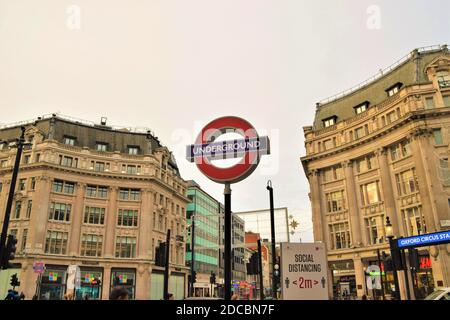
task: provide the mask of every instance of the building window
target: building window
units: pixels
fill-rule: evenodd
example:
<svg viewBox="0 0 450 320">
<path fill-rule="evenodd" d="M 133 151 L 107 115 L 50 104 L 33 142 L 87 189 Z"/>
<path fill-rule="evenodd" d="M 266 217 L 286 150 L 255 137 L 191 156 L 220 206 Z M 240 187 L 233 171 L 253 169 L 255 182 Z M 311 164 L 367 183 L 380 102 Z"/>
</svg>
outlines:
<svg viewBox="0 0 450 320">
<path fill-rule="evenodd" d="M 396 161 L 408 156 L 411 154 L 410 145 L 410 144 L 409 140 L 405 140 L 401 142 L 394 145 L 390 147 L 391 161 Z"/>
<path fill-rule="evenodd" d="M 136 227 L 138 223 L 138 210 L 124 209 L 120 209 L 119 208 L 117 225 L 119 226 L 132 227 Z"/>
<path fill-rule="evenodd" d="M 449 72 L 445 71 L 441 71 L 437 73 L 437 77 L 438 83 L 441 89 L 442 88 L 446 88 L 450 87 L 450 76 Z"/>
<path fill-rule="evenodd" d="M 68 233 L 66 232 L 52 231 L 47 231 L 46 237 L 45 252 L 45 253 L 54 254 L 62 254 L 62 255 L 66 254 L 68 237 Z"/>
<path fill-rule="evenodd" d="M 425 107 L 426 109 L 430 109 L 434 108 L 434 102 L 433 97 L 426 97 L 425 100 Z"/>
<path fill-rule="evenodd" d="M 444 106 L 446 107 L 450 107 L 450 95 L 445 95 L 447 96 L 443 96 Z"/>
<path fill-rule="evenodd" d="M 416 174 L 414 169 L 411 169 L 398 174 L 396 174 L 397 191 L 400 196 L 408 195 L 419 191 L 418 186 Z"/>
<path fill-rule="evenodd" d="M 442 180 L 444 186 L 450 186 L 450 174 L 449 159 L 447 158 L 441 158 L 440 161 L 439 165 L 440 177 Z"/>
<path fill-rule="evenodd" d="M 433 130 L 434 140 L 436 145 L 442 145 L 443 143 L 443 139 L 441 129 L 435 129 Z"/>
<path fill-rule="evenodd" d="M 365 127 L 360 127 L 356 129 L 355 130 L 355 139 L 359 139 L 363 137 L 365 135 L 364 128 Z"/>
<path fill-rule="evenodd" d="M 359 159 L 355 161 L 357 173 L 363 173 L 373 169 L 376 168 L 376 160 L 374 155 L 369 155 L 367 156 Z"/>
<path fill-rule="evenodd" d="M 136 201 L 140 200 L 140 189 L 125 189 L 121 188 L 120 190 L 119 188 L 119 199 L 121 200 L 125 200 Z"/>
<path fill-rule="evenodd" d="M 4 168 L 8 166 L 8 160 L 2 160 L 1 163 L 1 167 Z"/>
<path fill-rule="evenodd" d="M 37 153 L 36 156 L 35 162 L 40 162 L 40 153 Z"/>
<path fill-rule="evenodd" d="M 139 151 L 139 147 L 137 146 L 128 146 L 128 154 L 133 155 L 138 155 Z"/>
<path fill-rule="evenodd" d="M 86 195 L 87 197 L 100 198 L 107 198 L 108 188 L 109 187 L 104 186 L 88 185 L 86 188 Z"/>
<path fill-rule="evenodd" d="M 19 179 L 19 185 L 18 187 L 19 191 L 24 191 L 26 186 L 26 179 Z"/>
<path fill-rule="evenodd" d="M 386 115 L 387 123 L 388 124 L 390 124 L 394 122 L 398 119 L 398 115 L 396 111 L 393 111 L 391 112 Z"/>
<path fill-rule="evenodd" d="M 350 246 L 350 237 L 349 226 L 347 222 L 343 222 L 345 223 L 339 223 L 331 225 L 330 226 L 330 231 L 334 249 L 340 249 L 349 248 Z"/>
<path fill-rule="evenodd" d="M 98 151 L 105 152 L 108 150 L 108 145 L 107 143 L 97 142 L 96 146 L 96 150 Z"/>
<path fill-rule="evenodd" d="M 59 158 L 59 164 L 63 166 L 70 167 L 78 168 L 78 158 L 76 158 L 65 156 L 60 155 Z"/>
<path fill-rule="evenodd" d="M 14 212 L 13 218 L 15 219 L 19 219 L 20 218 L 20 214 L 22 202 L 20 201 L 16 201 Z"/>
<path fill-rule="evenodd" d="M 367 218 L 365 219 L 365 223 L 367 235 L 367 240 L 370 245 L 373 245 L 383 243 L 383 238 L 379 233 L 379 228 L 383 228 L 383 224 L 378 222 L 384 218 L 380 217 L 370 217 L 372 218 Z"/>
<path fill-rule="evenodd" d="M 343 179 L 343 171 L 341 166 L 340 165 L 338 166 L 330 167 L 323 170 L 322 173 L 323 179 L 325 183 L 337 180 Z"/>
<path fill-rule="evenodd" d="M 380 202 L 380 194 L 379 189 L 378 182 L 370 182 L 372 183 L 365 184 L 361 186 L 361 201 L 363 206 L 368 205 L 374 204 Z"/>
<path fill-rule="evenodd" d="M 35 190 L 36 182 L 36 178 L 34 177 L 31 178 L 30 186 L 30 190 Z"/>
<path fill-rule="evenodd" d="M 345 206 L 345 200 L 344 191 L 335 191 L 337 192 L 328 193 L 326 194 L 327 204 L 327 212 L 331 213 L 332 212 L 338 212 L 344 210 Z"/>
<path fill-rule="evenodd" d="M 399 92 L 400 87 L 401 89 L 402 84 L 400 83 L 396 83 L 395 85 L 391 87 L 386 90 L 388 97 L 390 97 L 394 95 Z"/>
<path fill-rule="evenodd" d="M 361 104 L 355 107 L 354 106 L 355 112 L 356 114 L 360 114 L 366 111 L 368 107 L 369 103 L 370 102 L 365 102 Z"/>
<path fill-rule="evenodd" d="M 336 116 L 332 116 L 334 117 L 327 118 L 323 120 L 324 127 L 329 127 L 335 124 L 337 119 L 337 117 Z"/>
<path fill-rule="evenodd" d="M 30 160 L 31 156 L 29 155 L 25 155 L 23 159 L 23 164 L 29 164 L 30 162 Z"/>
<path fill-rule="evenodd" d="M 71 209 L 71 204 L 59 203 L 52 202 L 50 205 L 49 220 L 58 221 L 66 221 L 66 222 L 70 221 Z"/>
<path fill-rule="evenodd" d="M 21 251 L 23 252 L 25 251 L 27 239 L 28 229 L 24 229 L 22 235 Z"/>
<path fill-rule="evenodd" d="M 59 193 L 72 194 L 74 193 L 75 183 L 71 182 L 64 181 L 60 180 L 54 180 L 53 185 L 53 191 Z"/>
<path fill-rule="evenodd" d="M 94 207 L 90 207 L 86 206 L 85 208 L 84 221 L 85 224 L 98 224 L 102 225 L 104 224 L 105 214 L 105 208 Z"/>
<path fill-rule="evenodd" d="M 115 257 L 118 258 L 134 258 L 136 253 L 136 238 L 134 237 L 118 236 L 116 239 L 116 244 Z"/>
<path fill-rule="evenodd" d="M 426 233 L 426 226 L 424 217 L 422 213 L 421 206 L 416 206 L 418 207 L 414 207 L 402 210 L 402 214 L 405 228 L 408 236 L 418 235 Z"/>
<path fill-rule="evenodd" d="M 82 235 L 81 244 L 81 255 L 83 256 L 100 257 L 102 254 L 102 249 L 103 237 L 102 235 L 90 234 L 84 234 Z"/>
<path fill-rule="evenodd" d="M 31 215 L 32 207 L 32 200 L 28 200 L 27 205 L 26 218 L 29 219 L 30 219 Z"/>
<path fill-rule="evenodd" d="M 91 167 L 90 169 L 95 171 L 98 172 L 102 172 L 109 171 L 110 167 L 110 164 L 108 163 L 103 162 L 91 161 Z"/>
<path fill-rule="evenodd" d="M 76 137 L 75 139 L 75 137 L 65 136 L 64 135 L 63 142 L 64 144 L 74 146 L 75 144 Z"/>
</svg>

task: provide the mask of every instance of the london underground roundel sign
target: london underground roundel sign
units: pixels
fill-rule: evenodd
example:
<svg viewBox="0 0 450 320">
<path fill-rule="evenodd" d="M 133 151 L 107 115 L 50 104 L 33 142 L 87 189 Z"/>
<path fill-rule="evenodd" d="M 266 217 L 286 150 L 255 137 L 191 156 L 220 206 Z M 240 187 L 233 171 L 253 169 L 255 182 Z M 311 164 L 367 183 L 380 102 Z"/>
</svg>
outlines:
<svg viewBox="0 0 450 320">
<path fill-rule="evenodd" d="M 247 121 L 241 118 L 232 116 L 226 116 L 214 120 L 209 123 L 202 129 L 197 138 L 195 144 L 187 146 L 187 159 L 192 162 L 195 162 L 200 171 L 210 179 L 219 183 L 236 183 L 248 177 L 256 168 L 259 162 L 261 155 L 270 154 L 270 142 L 268 137 L 259 137 L 255 128 Z M 212 161 L 220 159 L 228 159 L 241 157 L 240 161 L 231 167 L 223 168 L 214 165 Z M 225 133 L 237 133 L 241 135 L 243 139 L 235 139 L 229 140 L 217 141 L 215 140 Z"/>
</svg>

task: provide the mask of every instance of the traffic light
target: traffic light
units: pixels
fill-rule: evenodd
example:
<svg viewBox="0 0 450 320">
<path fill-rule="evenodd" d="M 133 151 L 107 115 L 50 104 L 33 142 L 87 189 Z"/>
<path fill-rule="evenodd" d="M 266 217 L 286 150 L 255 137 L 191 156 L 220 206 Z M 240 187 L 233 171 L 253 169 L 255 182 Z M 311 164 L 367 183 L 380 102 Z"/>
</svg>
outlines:
<svg viewBox="0 0 450 320">
<path fill-rule="evenodd" d="M 417 249 L 412 248 L 410 249 L 409 250 L 409 258 L 410 266 L 414 271 L 418 271 L 420 268 L 419 253 Z"/>
<path fill-rule="evenodd" d="M 12 275 L 11 278 L 10 284 L 14 289 L 16 286 L 20 286 L 20 282 L 18 280 L 17 273 L 16 273 Z"/>
<path fill-rule="evenodd" d="M 166 244 L 167 243 L 163 242 L 156 248 L 155 257 L 155 265 L 157 266 L 164 267 L 165 265 L 165 258 L 166 248 Z"/>
<path fill-rule="evenodd" d="M 16 247 L 17 241 L 16 237 L 13 235 L 8 235 L 7 237 L 7 241 L 5 250 L 3 252 L 3 256 L 1 260 L 1 268 L 3 269 L 7 269 L 12 267 L 10 263 L 10 260 L 14 260 L 15 258 Z"/>
<path fill-rule="evenodd" d="M 259 273 L 258 255 L 256 252 L 252 254 L 249 260 L 249 263 L 247 263 L 247 274 L 251 275 L 255 275 Z"/>
<path fill-rule="evenodd" d="M 216 282 L 216 275 L 215 273 L 211 273 L 210 280 L 210 284 L 215 284 Z"/>
</svg>

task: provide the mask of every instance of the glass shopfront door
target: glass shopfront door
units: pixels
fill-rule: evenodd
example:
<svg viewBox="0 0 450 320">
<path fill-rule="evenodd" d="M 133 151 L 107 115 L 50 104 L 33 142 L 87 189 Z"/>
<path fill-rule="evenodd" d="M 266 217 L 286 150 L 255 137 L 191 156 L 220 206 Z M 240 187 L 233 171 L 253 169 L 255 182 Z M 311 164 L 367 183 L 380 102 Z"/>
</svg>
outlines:
<svg viewBox="0 0 450 320">
<path fill-rule="evenodd" d="M 112 291 L 115 287 L 120 286 L 121 286 L 128 290 L 129 295 L 129 299 L 135 299 L 136 276 L 136 270 L 134 269 L 117 269 L 113 268 L 111 271 L 111 286 L 110 291 Z"/>
<path fill-rule="evenodd" d="M 43 273 L 39 292 L 40 290 L 39 299 L 42 300 L 63 300 L 66 289 L 67 266 L 57 266 L 47 265 L 44 273 Z"/>
<path fill-rule="evenodd" d="M 81 275 L 81 288 L 76 290 L 76 300 L 97 300 L 101 299 L 102 286 L 103 282 L 103 268 L 92 268 L 80 267 Z"/>
</svg>

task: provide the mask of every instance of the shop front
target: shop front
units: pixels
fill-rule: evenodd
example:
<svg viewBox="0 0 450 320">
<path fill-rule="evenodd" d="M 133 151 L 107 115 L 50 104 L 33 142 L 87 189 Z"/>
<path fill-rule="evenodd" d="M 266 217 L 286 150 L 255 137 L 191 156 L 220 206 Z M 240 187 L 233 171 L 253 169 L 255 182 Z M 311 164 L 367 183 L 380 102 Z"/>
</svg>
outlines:
<svg viewBox="0 0 450 320">
<path fill-rule="evenodd" d="M 97 300 L 101 299 L 103 278 L 103 268 L 89 267 L 80 267 L 81 276 L 80 281 L 80 288 L 76 289 L 75 294 L 75 298 L 78 300 Z"/>
<path fill-rule="evenodd" d="M 111 283 L 110 292 L 116 287 L 124 287 L 128 292 L 130 300 L 135 299 L 136 283 L 136 269 L 112 268 L 111 271 Z"/>
<path fill-rule="evenodd" d="M 62 300 L 66 291 L 67 265 L 46 265 L 45 271 L 42 276 L 39 288 L 39 300 Z"/>
<path fill-rule="evenodd" d="M 357 296 L 357 287 L 353 260 L 347 260 L 343 261 L 330 262 L 329 266 L 332 272 L 333 288 L 333 299 L 355 299 Z"/>
</svg>

